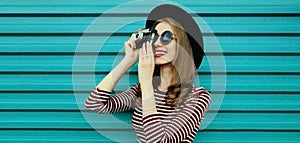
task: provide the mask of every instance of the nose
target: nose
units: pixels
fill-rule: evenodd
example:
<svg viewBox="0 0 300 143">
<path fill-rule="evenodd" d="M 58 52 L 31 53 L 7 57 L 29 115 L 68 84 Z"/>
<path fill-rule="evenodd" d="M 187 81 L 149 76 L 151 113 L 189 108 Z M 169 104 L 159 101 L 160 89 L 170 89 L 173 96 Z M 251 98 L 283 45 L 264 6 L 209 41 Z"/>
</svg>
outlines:
<svg viewBox="0 0 300 143">
<path fill-rule="evenodd" d="M 154 41 L 154 46 L 157 47 L 161 47 L 163 44 L 160 42 L 159 38 L 161 37 L 159 35 L 156 39 L 155 43 Z"/>
</svg>

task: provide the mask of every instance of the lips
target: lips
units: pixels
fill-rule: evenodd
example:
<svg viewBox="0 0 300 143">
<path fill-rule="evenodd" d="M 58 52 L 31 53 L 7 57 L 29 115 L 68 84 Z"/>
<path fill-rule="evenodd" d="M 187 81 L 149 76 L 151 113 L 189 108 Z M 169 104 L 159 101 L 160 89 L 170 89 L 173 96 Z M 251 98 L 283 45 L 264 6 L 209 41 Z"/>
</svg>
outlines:
<svg viewBox="0 0 300 143">
<path fill-rule="evenodd" d="M 160 57 L 168 53 L 166 52 L 168 51 L 160 50 L 155 50 L 154 53 L 155 57 Z"/>
</svg>

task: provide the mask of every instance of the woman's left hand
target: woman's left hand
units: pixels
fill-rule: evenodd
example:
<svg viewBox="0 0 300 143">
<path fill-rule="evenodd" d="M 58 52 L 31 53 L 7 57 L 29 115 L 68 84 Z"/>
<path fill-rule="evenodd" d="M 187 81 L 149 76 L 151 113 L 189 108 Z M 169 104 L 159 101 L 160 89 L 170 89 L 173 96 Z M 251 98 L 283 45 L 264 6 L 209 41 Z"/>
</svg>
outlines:
<svg viewBox="0 0 300 143">
<path fill-rule="evenodd" d="M 154 55 L 152 47 L 152 39 L 150 42 L 148 41 L 143 44 L 142 48 L 139 49 L 139 56 L 138 71 L 139 83 L 140 81 L 141 85 L 146 84 L 152 84 L 152 78 L 154 70 L 155 64 L 154 59 Z"/>
</svg>

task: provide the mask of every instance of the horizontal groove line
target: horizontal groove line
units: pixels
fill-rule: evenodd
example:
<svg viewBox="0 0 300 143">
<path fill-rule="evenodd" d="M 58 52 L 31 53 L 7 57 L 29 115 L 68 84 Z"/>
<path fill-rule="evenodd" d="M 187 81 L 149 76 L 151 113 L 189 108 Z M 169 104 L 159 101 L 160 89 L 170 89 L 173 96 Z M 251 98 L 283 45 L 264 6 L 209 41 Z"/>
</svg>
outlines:
<svg viewBox="0 0 300 143">
<path fill-rule="evenodd" d="M 17 94 L 19 93 L 44 94 L 54 94 L 52 93 L 61 94 L 86 94 L 90 93 L 92 89 L 90 90 L 75 90 L 77 91 L 69 90 L 0 90 L 0 93 L 13 93 Z M 264 95 L 265 94 L 270 94 L 277 95 L 288 94 L 299 95 L 300 97 L 300 91 L 208 91 L 212 94 L 256 94 L 254 95 L 260 94 Z M 116 93 L 120 93 L 122 91 L 113 91 Z"/>
<path fill-rule="evenodd" d="M 300 132 L 300 130 L 298 129 L 293 130 L 291 129 L 286 129 L 288 130 L 282 129 L 203 129 L 205 130 L 200 130 L 200 132 Z"/>
<path fill-rule="evenodd" d="M 300 114 L 300 110 L 297 111 L 293 110 L 285 110 L 287 111 L 281 110 L 208 110 L 207 113 L 226 113 L 239 114 L 248 113 L 253 114 L 257 113 L 270 114 Z M 0 112 L 78 112 L 89 113 L 89 112 L 93 113 L 95 112 L 87 109 L 0 109 Z M 133 112 L 134 111 L 127 111 L 122 113 L 129 113 L 129 114 Z"/>
<path fill-rule="evenodd" d="M 0 56 L 123 56 L 126 54 L 123 52 L 0 52 Z M 295 52 L 291 53 L 287 52 L 274 52 L 266 53 L 248 52 L 206 52 L 205 55 L 208 56 L 300 56 L 300 53 Z"/>
<path fill-rule="evenodd" d="M 112 129 L 108 128 L 104 129 L 106 128 L 101 129 L 97 128 L 93 129 L 95 128 L 0 128 L 0 130 L 13 131 L 32 131 L 30 130 L 35 131 L 92 131 L 96 130 L 101 131 L 132 131 L 134 130 L 130 128 L 126 129 Z"/>
<path fill-rule="evenodd" d="M 27 37 L 34 36 L 34 37 L 38 36 L 51 37 L 55 36 L 58 37 L 62 36 L 66 37 L 73 36 L 129 36 L 133 33 L 0 33 L 0 36 L 5 36 L 10 37 L 14 36 Z M 202 33 L 203 36 L 234 36 L 234 37 L 238 36 L 257 37 L 291 37 L 300 36 L 300 33 Z"/>
<path fill-rule="evenodd" d="M 147 17 L 148 15 L 148 13 L 0 13 L 0 17 L 101 17 Z M 197 17 L 244 17 L 299 17 L 300 15 L 300 13 L 190 13 L 192 16 Z"/>
<path fill-rule="evenodd" d="M 128 131 L 133 132 L 134 130 L 130 128 L 126 129 L 122 129 L 102 128 L 0 128 L 0 130 L 11 131 L 95 131 L 93 130 L 102 131 Z M 294 130 L 290 129 L 205 129 L 203 130 L 198 131 L 201 132 L 300 132 L 299 128 Z"/>
<path fill-rule="evenodd" d="M 284 94 L 288 94 L 299 95 L 300 97 L 300 91 L 224 91 L 226 92 L 222 91 L 208 91 L 212 94 L 256 94 L 254 95 L 260 94 L 262 95 L 267 94 L 280 95 Z"/>
<path fill-rule="evenodd" d="M 0 75 L 96 75 L 107 74 L 110 72 L 101 72 L 79 71 L 0 71 Z M 198 72 L 199 75 L 292 75 L 300 75 L 300 72 L 244 72 L 240 71 L 242 72 Z M 138 73 L 136 70 L 135 72 L 131 72 L 125 73 L 130 75 L 132 74 L 137 75 Z"/>
</svg>

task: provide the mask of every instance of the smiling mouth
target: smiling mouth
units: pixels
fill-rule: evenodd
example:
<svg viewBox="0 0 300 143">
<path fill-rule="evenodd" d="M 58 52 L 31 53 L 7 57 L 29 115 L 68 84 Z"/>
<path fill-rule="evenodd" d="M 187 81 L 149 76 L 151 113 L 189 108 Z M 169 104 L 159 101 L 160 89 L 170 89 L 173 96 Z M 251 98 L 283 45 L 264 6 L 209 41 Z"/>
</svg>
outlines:
<svg viewBox="0 0 300 143">
<path fill-rule="evenodd" d="M 166 53 L 167 55 L 167 52 L 162 50 L 155 50 L 154 53 L 155 57 L 160 57 L 165 55 Z"/>
</svg>

